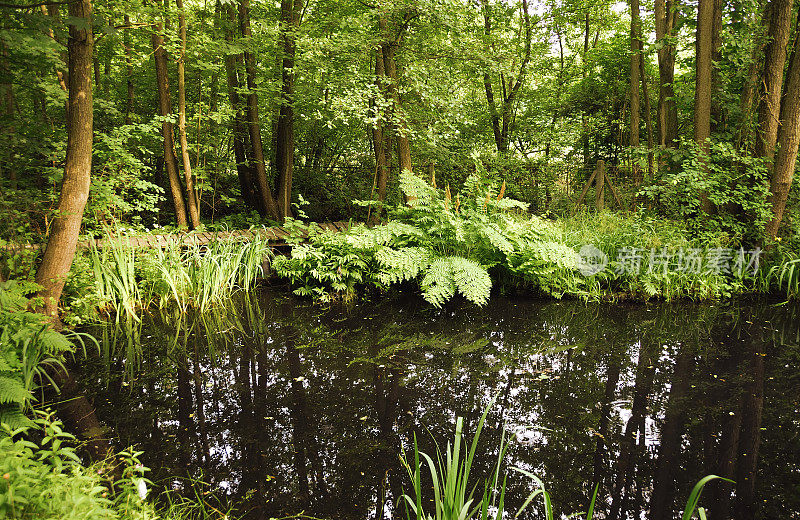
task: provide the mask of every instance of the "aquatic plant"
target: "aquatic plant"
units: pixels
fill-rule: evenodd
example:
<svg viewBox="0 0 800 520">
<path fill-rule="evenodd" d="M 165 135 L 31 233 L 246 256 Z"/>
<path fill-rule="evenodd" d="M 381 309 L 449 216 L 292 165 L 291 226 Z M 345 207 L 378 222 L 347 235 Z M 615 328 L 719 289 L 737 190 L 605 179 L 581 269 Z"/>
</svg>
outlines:
<svg viewBox="0 0 800 520">
<path fill-rule="evenodd" d="M 790 252 L 785 252 L 777 262 L 765 271 L 760 281 L 763 290 L 767 292 L 774 288 L 783 293 L 790 299 L 796 298 L 800 297 L 800 255 Z"/>
<path fill-rule="evenodd" d="M 475 491 L 481 483 L 470 482 L 470 474 L 479 438 L 487 416 L 495 401 L 496 396 L 485 409 L 479 421 L 469 449 L 462 454 L 463 418 L 457 416 L 453 443 L 448 442 L 443 457 L 437 448 L 437 460 L 419 450 L 415 434 L 413 438 L 413 457 L 410 461 L 403 452 L 399 457 L 411 480 L 413 495 L 403 494 L 401 500 L 405 506 L 406 520 L 500 520 L 513 513 L 505 510 L 505 492 L 510 470 L 529 478 L 536 486 L 513 515 L 515 519 L 539 497 L 547 520 L 554 520 L 555 516 L 551 497 L 542 480 L 533 473 L 518 467 L 503 468 L 503 464 L 509 445 L 508 437 L 504 428 L 501 435 L 497 461 L 489 478 L 483 482 L 484 493 L 476 498 Z M 706 520 L 706 511 L 698 505 L 703 486 L 715 479 L 730 480 L 713 475 L 709 475 L 700 480 L 694 487 L 689 497 L 682 516 L 682 520 L 690 520 L 696 510 L 701 520 Z M 426 497 L 423 491 L 423 460 L 428 469 L 434 497 Z M 599 485 L 596 485 L 585 518 L 589 520 L 593 518 Z M 580 517 L 583 513 L 575 513 L 568 518 Z"/>
</svg>

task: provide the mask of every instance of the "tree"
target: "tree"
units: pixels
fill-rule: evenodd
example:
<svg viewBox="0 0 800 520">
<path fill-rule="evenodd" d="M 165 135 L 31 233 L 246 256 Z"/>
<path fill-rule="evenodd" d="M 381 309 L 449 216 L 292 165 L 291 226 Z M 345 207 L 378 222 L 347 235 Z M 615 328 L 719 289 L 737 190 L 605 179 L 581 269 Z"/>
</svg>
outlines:
<svg viewBox="0 0 800 520">
<path fill-rule="evenodd" d="M 281 218 L 292 217 L 291 202 L 291 195 L 294 166 L 295 130 L 294 125 L 295 65 L 296 41 L 301 19 L 302 9 L 304 4 L 303 0 L 281 0 L 281 13 L 279 46 L 282 53 L 280 105 L 276 131 L 276 157 L 278 208 Z"/>
<path fill-rule="evenodd" d="M 630 105 L 629 146 L 633 149 L 637 148 L 640 143 L 639 135 L 640 117 L 640 74 L 642 70 L 640 65 L 641 55 L 640 49 L 641 31 L 641 26 L 639 10 L 639 0 L 630 0 L 631 19 L 630 32 L 630 65 L 629 69 L 630 79 L 630 90 L 629 95 Z M 633 178 L 636 185 L 640 184 L 641 180 L 641 173 L 636 160 L 633 160 L 631 165 Z"/>
<path fill-rule="evenodd" d="M 185 204 L 178 172 L 177 159 L 175 155 L 173 123 L 171 119 L 172 105 L 169 86 L 168 61 L 166 50 L 164 46 L 163 24 L 160 20 L 155 23 L 151 38 L 154 55 L 159 111 L 159 115 L 163 118 L 161 126 L 162 130 L 163 158 L 167 175 L 177 223 L 179 227 L 186 228 L 188 224 Z"/>
<path fill-rule="evenodd" d="M 253 160 L 260 197 L 267 214 L 276 220 L 280 218 L 280 212 L 272 193 L 268 180 L 260 126 L 258 99 L 255 78 L 256 73 L 255 60 L 252 51 L 246 50 L 243 55 L 245 66 L 246 83 L 248 91 L 247 98 L 247 121 Z M 250 22 L 249 0 L 241 0 L 239 4 L 239 18 L 240 30 L 243 38 L 248 39 L 252 37 Z"/>
<path fill-rule="evenodd" d="M 696 76 L 694 112 L 694 139 L 701 151 L 707 154 L 710 146 L 709 142 L 711 126 L 712 77 L 713 29 L 715 14 L 715 0 L 699 0 L 697 19 L 695 72 Z M 710 213 L 713 209 L 707 193 L 704 191 L 700 193 L 700 205 L 703 212 Z"/>
<path fill-rule="evenodd" d="M 770 163 L 774 156 L 777 139 L 781 107 L 781 97 L 791 18 L 793 0 L 772 0 L 771 5 L 771 13 L 768 31 L 768 43 L 765 50 L 761 101 L 759 105 L 758 127 L 759 127 L 755 150 L 756 156 L 766 158 Z"/>
<path fill-rule="evenodd" d="M 68 52 L 69 59 L 68 98 L 66 113 L 67 144 L 64 171 L 57 211 L 54 217 L 41 263 L 36 274 L 36 282 L 42 287 L 40 294 L 44 300 L 43 312 L 55 323 L 58 319 L 58 306 L 61 294 L 75 255 L 84 210 L 89 194 L 92 163 L 93 137 L 93 111 L 92 62 L 94 42 L 92 31 L 92 0 L 80 0 L 69 3 L 68 13 L 72 21 L 69 27 Z"/>
<path fill-rule="evenodd" d="M 524 81 L 531 55 L 531 26 L 530 15 L 527 0 L 521 0 L 520 11 L 520 23 L 525 32 L 522 34 L 524 50 L 516 77 L 506 78 L 504 74 L 500 73 L 500 80 L 502 93 L 499 110 L 496 102 L 493 87 L 492 78 L 488 70 L 484 74 L 483 79 L 487 102 L 491 119 L 493 133 L 498 153 L 503 154 L 508 152 L 513 111 L 521 88 Z M 484 21 L 484 33 L 487 43 L 487 55 L 490 50 L 490 43 L 492 36 L 492 30 L 491 9 L 488 0 L 482 0 L 481 4 Z"/>
<path fill-rule="evenodd" d="M 798 18 L 795 29 L 796 37 L 791 61 L 788 69 L 786 89 L 780 111 L 780 125 L 778 137 L 778 149 L 771 175 L 769 200 L 773 209 L 773 217 L 767 225 L 766 231 L 769 238 L 775 238 L 784 215 L 796 165 L 800 140 L 800 31 L 800 12 Z"/>
<path fill-rule="evenodd" d="M 179 29 L 180 49 L 177 67 L 178 87 L 178 109 L 179 117 L 178 122 L 180 146 L 187 194 L 187 200 L 192 227 L 196 228 L 200 226 L 199 202 L 197 198 L 194 179 L 192 172 L 186 128 L 186 98 L 185 75 L 185 59 L 187 34 L 186 21 L 186 15 L 183 5 L 183 0 L 176 0 L 176 4 L 179 11 Z"/>
<path fill-rule="evenodd" d="M 673 87 L 676 49 L 673 42 L 675 23 L 678 10 L 675 0 L 654 0 L 656 38 L 658 42 L 659 90 L 659 95 L 657 111 L 658 144 L 663 147 L 673 147 L 678 137 L 678 117 L 675 91 Z"/>
</svg>

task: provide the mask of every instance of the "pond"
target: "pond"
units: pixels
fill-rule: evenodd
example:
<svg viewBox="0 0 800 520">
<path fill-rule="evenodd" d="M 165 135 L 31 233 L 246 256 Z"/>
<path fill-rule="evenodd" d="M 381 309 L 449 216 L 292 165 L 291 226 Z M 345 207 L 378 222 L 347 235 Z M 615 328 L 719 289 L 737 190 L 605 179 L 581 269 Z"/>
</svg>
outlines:
<svg viewBox="0 0 800 520">
<path fill-rule="evenodd" d="M 453 437 L 456 416 L 464 416 L 470 437 L 483 409 L 497 395 L 478 447 L 474 476 L 489 475 L 504 431 L 512 438 L 507 462 L 538 474 L 548 487 L 558 513 L 585 511 L 597 481 L 600 518 L 674 518 L 670 510 L 682 510 L 694 483 L 708 473 L 731 477 L 736 483 L 715 482 L 706 487 L 700 504 L 711 510 L 710 518 L 800 518 L 800 359 L 798 306 L 743 300 L 722 304 L 592 304 L 495 298 L 483 309 L 463 302 L 438 311 L 416 297 L 320 307 L 266 290 L 238 297 L 214 312 L 177 319 L 161 315 L 146 318 L 137 338 L 121 347 L 142 353 L 140 362 L 87 365 L 82 375 L 102 419 L 115 434 L 118 447 L 137 446 L 158 485 L 181 490 L 194 480 L 202 491 L 250 518 L 275 518 L 299 514 L 328 519 L 406 518 L 396 503 L 410 483 L 397 455 L 412 446 L 415 432 L 422 450 L 432 454 Z M 505 500 L 514 512 L 533 488 L 530 479 L 511 471 Z M 520 518 L 544 518 L 540 508 L 527 510 Z"/>
</svg>

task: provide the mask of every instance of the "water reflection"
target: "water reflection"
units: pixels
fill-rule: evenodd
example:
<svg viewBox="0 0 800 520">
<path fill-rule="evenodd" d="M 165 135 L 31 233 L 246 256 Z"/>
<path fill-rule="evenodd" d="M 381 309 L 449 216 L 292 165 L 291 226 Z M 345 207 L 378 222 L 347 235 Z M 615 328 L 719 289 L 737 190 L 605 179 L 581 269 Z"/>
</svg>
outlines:
<svg viewBox="0 0 800 520">
<path fill-rule="evenodd" d="M 424 451 L 435 453 L 434 438 L 441 442 L 451 437 L 456 416 L 465 416 L 468 432 L 490 399 L 499 393 L 477 454 L 475 476 L 490 471 L 504 426 L 516 434 L 509 462 L 541 475 L 552 492 L 557 510 L 570 513 L 585 510 L 595 483 L 600 483 L 600 518 L 672 519 L 697 479 L 711 472 L 737 481 L 710 485 L 702 498 L 713 519 L 796 518 L 800 516 L 800 481 L 798 308 L 742 301 L 727 305 L 592 305 L 495 299 L 487 309 L 456 305 L 437 312 L 417 300 L 371 302 L 355 306 L 324 309 L 266 292 L 231 302 L 230 308 L 182 320 L 157 315 L 140 332 L 144 356 L 131 381 L 121 368 L 99 377 L 104 371 L 87 366 L 86 377 L 96 387 L 98 412 L 119 436 L 119 446 L 135 444 L 144 449 L 155 480 L 177 475 L 208 482 L 208 490 L 259 519 L 299 513 L 330 519 L 405 518 L 395 507 L 407 481 L 397 457 L 416 431 Z M 506 501 L 513 512 L 530 492 L 529 481 L 511 476 Z M 186 481 L 161 482 L 180 490 Z M 521 518 L 539 518 L 533 509 Z"/>
</svg>

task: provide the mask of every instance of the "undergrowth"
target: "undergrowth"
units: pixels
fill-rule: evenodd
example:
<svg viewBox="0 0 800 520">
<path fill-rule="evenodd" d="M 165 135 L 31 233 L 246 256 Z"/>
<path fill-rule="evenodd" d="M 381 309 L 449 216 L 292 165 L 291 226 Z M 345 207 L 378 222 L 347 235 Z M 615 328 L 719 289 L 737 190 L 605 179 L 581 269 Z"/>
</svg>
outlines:
<svg viewBox="0 0 800 520">
<path fill-rule="evenodd" d="M 554 222 L 527 214 L 527 204 L 504 197 L 504 188 L 475 174 L 469 177 L 459 192 L 453 195 L 449 186 L 441 189 L 410 173 L 402 173 L 400 183 L 409 203 L 390 208 L 387 224 L 374 227 L 356 226 L 341 234 L 308 229 L 309 243 L 295 245 L 289 257 L 276 257 L 272 263 L 276 274 L 291 281 L 295 294 L 321 300 L 350 299 L 363 292 L 414 284 L 428 302 L 439 308 L 457 294 L 478 305 L 487 305 L 493 287 L 557 298 L 570 297 L 592 300 L 627 298 L 672 300 L 677 298 L 716 299 L 758 290 L 760 250 L 743 248 L 725 233 L 705 234 L 702 239 L 694 238 L 683 223 L 653 218 L 643 214 L 584 213 Z"/>
</svg>

